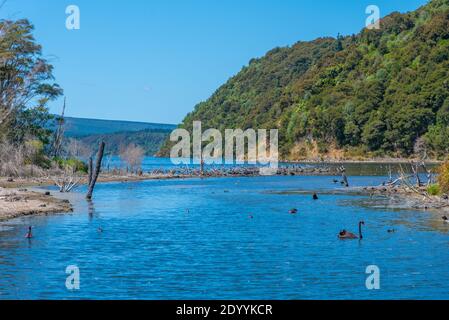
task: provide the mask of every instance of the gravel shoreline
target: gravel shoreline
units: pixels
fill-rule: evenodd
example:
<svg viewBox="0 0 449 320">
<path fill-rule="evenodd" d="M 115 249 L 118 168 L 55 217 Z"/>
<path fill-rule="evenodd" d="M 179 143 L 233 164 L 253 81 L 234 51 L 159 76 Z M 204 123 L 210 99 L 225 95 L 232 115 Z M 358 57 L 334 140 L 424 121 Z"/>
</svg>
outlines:
<svg viewBox="0 0 449 320">
<path fill-rule="evenodd" d="M 25 216 L 38 215 L 44 215 L 64 213 L 72 212 L 73 210 L 72 206 L 68 200 L 56 198 L 49 193 L 44 191 L 41 192 L 37 191 L 30 191 L 26 189 L 8 189 L 0 188 L 0 221 L 3 221 Z"/>
</svg>

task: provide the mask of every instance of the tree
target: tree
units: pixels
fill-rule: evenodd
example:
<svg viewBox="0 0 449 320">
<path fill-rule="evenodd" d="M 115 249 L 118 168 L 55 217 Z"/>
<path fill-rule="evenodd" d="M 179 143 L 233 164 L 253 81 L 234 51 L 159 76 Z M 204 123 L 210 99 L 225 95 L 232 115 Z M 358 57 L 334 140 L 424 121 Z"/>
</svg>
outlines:
<svg viewBox="0 0 449 320">
<path fill-rule="evenodd" d="M 441 125 L 433 125 L 429 127 L 429 131 L 425 134 L 424 138 L 427 145 L 434 155 L 438 157 L 442 157 L 446 156 L 449 152 L 449 126 Z"/>
<path fill-rule="evenodd" d="M 383 144 L 384 140 L 384 133 L 386 129 L 386 126 L 384 122 L 378 119 L 369 122 L 365 125 L 362 137 L 362 139 L 366 146 L 371 150 L 377 150 L 381 148 Z"/>
<path fill-rule="evenodd" d="M 18 112 L 22 112 L 37 102 L 38 107 L 44 108 L 49 101 L 54 99 L 62 94 L 62 90 L 57 84 L 53 83 L 52 66 L 42 56 L 41 46 L 36 43 L 32 33 L 33 27 L 28 20 L 20 20 L 16 21 L 4 20 L 0 20 L 0 124 L 4 123 L 9 117 Z"/>
<path fill-rule="evenodd" d="M 67 158 L 73 158 L 85 161 L 92 155 L 92 149 L 87 145 L 78 139 L 70 138 L 67 142 L 65 146 L 65 154 Z"/>
<path fill-rule="evenodd" d="M 127 146 L 122 146 L 120 152 L 120 159 L 126 163 L 128 168 L 133 172 L 137 172 L 141 167 L 144 155 L 144 150 L 140 147 L 133 144 L 131 144 Z"/>
</svg>

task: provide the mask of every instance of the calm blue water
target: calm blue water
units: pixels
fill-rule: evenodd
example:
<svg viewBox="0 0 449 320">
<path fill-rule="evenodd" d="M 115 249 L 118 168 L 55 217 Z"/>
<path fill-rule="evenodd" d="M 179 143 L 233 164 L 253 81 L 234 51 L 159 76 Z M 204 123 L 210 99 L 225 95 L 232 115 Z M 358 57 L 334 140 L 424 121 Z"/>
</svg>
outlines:
<svg viewBox="0 0 449 320">
<path fill-rule="evenodd" d="M 287 299 L 402 299 L 449 298 L 449 227 L 440 224 L 441 215 L 428 212 L 400 211 L 362 206 L 360 202 L 364 198 L 346 195 L 321 195 L 320 200 L 313 202 L 309 194 L 280 194 L 275 192 L 295 190 L 316 190 L 322 193 L 327 189 L 339 188 L 331 182 L 334 177 L 255 177 L 247 178 L 201 179 L 101 184 L 97 186 L 93 205 L 88 205 L 83 199 L 84 188 L 72 196 L 76 207 L 74 214 L 19 219 L 0 224 L 0 299 Z M 68 265 L 78 265 L 81 275 L 80 291 L 68 291 L 65 286 L 66 277 L 65 270 Z M 356 232 L 359 220 L 366 222 L 364 241 L 339 241 L 336 234 L 343 228 Z M 365 286 L 367 265 L 377 265 L 381 272 L 381 290 L 369 291 Z M 380 184 L 382 177 L 351 177 L 352 185 Z M 24 237 L 28 225 L 34 225 L 35 238 L 28 242 Z M 288 211 L 298 207 L 298 215 L 290 215 Z M 391 228 L 398 230 L 393 235 L 386 232 Z M 105 230 L 102 234 L 97 231 L 99 225 Z"/>
</svg>

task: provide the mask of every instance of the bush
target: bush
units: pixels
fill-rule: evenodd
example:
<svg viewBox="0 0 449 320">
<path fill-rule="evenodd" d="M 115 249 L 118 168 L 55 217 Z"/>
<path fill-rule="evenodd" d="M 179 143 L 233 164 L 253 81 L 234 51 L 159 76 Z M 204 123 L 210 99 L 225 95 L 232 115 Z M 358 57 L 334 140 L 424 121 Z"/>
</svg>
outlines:
<svg viewBox="0 0 449 320">
<path fill-rule="evenodd" d="M 439 175 L 438 176 L 438 181 L 440 189 L 442 193 L 449 193 L 449 160 L 448 160 L 440 166 L 438 170 Z"/>
<path fill-rule="evenodd" d="M 54 160 L 61 170 L 62 169 L 73 168 L 74 172 L 80 172 L 87 173 L 88 169 L 86 164 L 80 160 L 74 158 L 66 159 L 59 158 L 55 158 Z"/>
<path fill-rule="evenodd" d="M 34 165 L 43 169 L 49 169 L 51 166 L 51 160 L 45 155 L 44 150 L 44 144 L 39 140 L 27 140 L 24 144 L 24 158 L 25 156 L 24 163 L 26 165 Z"/>
<path fill-rule="evenodd" d="M 39 177 L 44 175 L 44 168 L 42 164 L 47 158 L 37 151 L 38 149 L 39 145 L 32 143 L 32 142 L 21 145 L 15 145 L 5 141 L 0 141 L 0 176 L 11 177 L 22 177 L 26 178 L 31 177 Z M 40 162 L 36 161 L 37 158 Z"/>
<path fill-rule="evenodd" d="M 427 189 L 427 192 L 429 195 L 436 196 L 441 194 L 440 186 L 437 184 L 432 184 L 434 185 L 430 185 Z"/>
</svg>

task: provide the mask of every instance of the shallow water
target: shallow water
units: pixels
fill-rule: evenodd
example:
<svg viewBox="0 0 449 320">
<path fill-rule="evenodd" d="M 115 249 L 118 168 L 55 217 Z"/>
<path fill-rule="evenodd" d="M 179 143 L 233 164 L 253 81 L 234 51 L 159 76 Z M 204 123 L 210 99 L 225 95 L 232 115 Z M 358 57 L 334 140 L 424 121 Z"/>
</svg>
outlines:
<svg viewBox="0 0 449 320">
<path fill-rule="evenodd" d="M 323 194 L 318 201 L 311 200 L 311 193 L 288 194 L 295 190 L 322 191 L 341 187 L 332 183 L 333 177 L 265 177 L 178 180 L 99 184 L 95 192 L 94 203 L 89 205 L 82 199 L 83 189 L 74 194 L 75 212 L 70 215 L 23 218 L 0 224 L 0 299 L 289 299 L 449 299 L 449 227 L 440 223 L 440 215 L 429 212 L 386 209 L 382 204 L 376 206 L 366 205 L 366 198 L 341 194 Z M 80 268 L 80 290 L 68 291 L 65 286 L 66 268 L 71 264 Z M 341 241 L 336 238 L 343 227 L 356 233 L 359 220 L 365 220 L 364 240 Z M 366 290 L 366 267 L 375 264 L 380 268 L 380 290 Z M 349 178 L 353 185 L 381 184 L 383 177 L 358 176 Z M 35 237 L 30 242 L 23 237 L 28 225 L 33 225 Z M 293 207 L 299 210 L 297 215 L 288 214 Z M 390 234 L 386 230 L 395 228 L 397 232 Z M 101 225 L 103 233 L 97 231 Z"/>
</svg>

